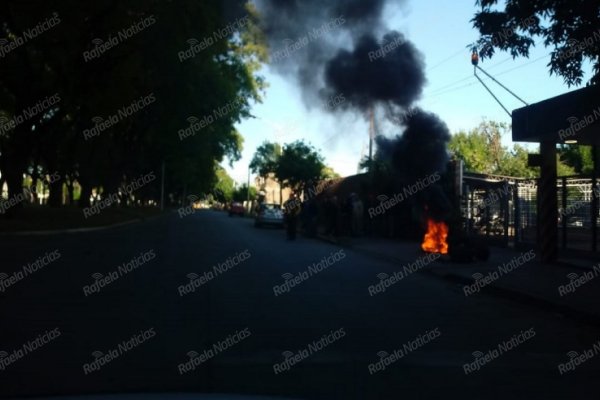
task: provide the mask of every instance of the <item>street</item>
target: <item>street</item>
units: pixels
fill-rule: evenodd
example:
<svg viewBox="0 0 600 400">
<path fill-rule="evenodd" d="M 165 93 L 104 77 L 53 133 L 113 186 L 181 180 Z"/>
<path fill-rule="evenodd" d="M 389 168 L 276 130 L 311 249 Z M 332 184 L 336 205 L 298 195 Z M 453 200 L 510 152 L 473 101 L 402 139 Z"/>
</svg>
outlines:
<svg viewBox="0 0 600 400">
<path fill-rule="evenodd" d="M 460 285 L 416 271 L 380 293 L 369 292 L 368 287 L 378 282 L 377 274 L 391 275 L 403 266 L 300 235 L 296 241 L 286 241 L 283 229 L 256 229 L 251 218 L 228 217 L 224 212 L 202 210 L 181 219 L 174 213 L 121 227 L 86 233 L 39 236 L 3 236 L 0 242 L 2 261 L 0 272 L 16 277 L 0 294 L 0 351 L 6 352 L 0 373 L 0 396 L 141 392 L 207 392 L 275 395 L 299 398 L 386 399 L 397 398 L 591 398 L 600 368 L 600 357 L 592 358 L 562 375 L 558 365 L 567 362 L 570 350 L 584 354 L 600 337 L 600 328 L 582 324 L 560 315 L 482 293 L 466 298 Z M 34 271 L 16 274 L 39 257 L 57 250 L 61 257 Z M 415 244 L 399 244 L 399 251 L 408 264 L 423 256 Z M 27 342 L 53 330 L 55 334 L 44 336 L 34 348 Z"/>
</svg>

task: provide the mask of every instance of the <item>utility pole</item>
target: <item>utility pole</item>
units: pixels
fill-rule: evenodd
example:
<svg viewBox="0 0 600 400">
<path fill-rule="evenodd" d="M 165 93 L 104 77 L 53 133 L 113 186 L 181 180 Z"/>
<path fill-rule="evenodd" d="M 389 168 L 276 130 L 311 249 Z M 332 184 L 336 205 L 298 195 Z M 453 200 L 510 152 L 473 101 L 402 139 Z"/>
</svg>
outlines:
<svg viewBox="0 0 600 400">
<path fill-rule="evenodd" d="M 248 173 L 247 190 L 247 201 L 249 205 L 250 197 L 250 173 L 251 171 L 249 166 L 248 168 Z"/>
<path fill-rule="evenodd" d="M 369 138 L 369 171 L 373 170 L 372 169 L 373 157 L 373 142 L 375 135 L 375 127 L 374 112 L 372 106 L 370 109 L 370 117 Z"/>
<path fill-rule="evenodd" d="M 373 106 L 370 107 L 369 126 L 369 157 L 368 170 L 370 185 L 373 186 L 374 184 L 374 171 L 373 148 L 373 144 L 376 134 L 376 129 L 374 111 Z"/>
<path fill-rule="evenodd" d="M 163 159 L 161 170 L 162 168 L 161 177 L 161 186 L 160 203 L 161 211 L 164 211 L 164 197 L 165 177 L 165 163 Z"/>
</svg>

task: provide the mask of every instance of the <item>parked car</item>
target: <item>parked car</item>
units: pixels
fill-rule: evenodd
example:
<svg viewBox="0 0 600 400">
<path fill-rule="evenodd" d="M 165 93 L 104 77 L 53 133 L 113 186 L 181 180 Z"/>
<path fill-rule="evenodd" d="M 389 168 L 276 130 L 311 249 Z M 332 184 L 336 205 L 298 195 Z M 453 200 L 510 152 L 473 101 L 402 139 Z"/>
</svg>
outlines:
<svg viewBox="0 0 600 400">
<path fill-rule="evenodd" d="M 259 205 L 256 213 L 255 220 L 255 226 L 258 227 L 269 225 L 280 227 L 283 227 L 284 221 L 284 216 L 282 211 L 280 205 L 276 204 L 270 204 L 264 203 Z"/>
<path fill-rule="evenodd" d="M 569 216 L 567 219 L 567 226 L 570 227 L 584 227 L 585 223 L 584 218 L 583 218 L 579 216 Z"/>
<path fill-rule="evenodd" d="M 228 212 L 229 216 L 238 215 L 243 217 L 245 212 L 245 210 L 243 204 L 238 202 L 232 202 L 230 206 Z"/>
</svg>

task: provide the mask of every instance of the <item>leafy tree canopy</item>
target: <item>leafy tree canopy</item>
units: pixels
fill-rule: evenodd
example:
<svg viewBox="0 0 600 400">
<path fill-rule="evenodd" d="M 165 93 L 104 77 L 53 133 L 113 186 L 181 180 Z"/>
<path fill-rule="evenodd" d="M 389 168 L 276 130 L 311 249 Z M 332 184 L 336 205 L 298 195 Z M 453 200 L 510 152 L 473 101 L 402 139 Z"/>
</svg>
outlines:
<svg viewBox="0 0 600 400">
<path fill-rule="evenodd" d="M 517 143 L 510 148 L 501 144 L 502 137 L 509 133 L 510 127 L 505 124 L 492 121 L 484 121 L 476 128 L 468 132 L 461 131 L 453 135 L 449 144 L 450 150 L 459 158 L 463 160 L 466 171 L 470 172 L 497 175 L 530 178 L 539 176 L 539 170 L 528 166 L 528 150 Z M 557 172 L 559 176 L 574 175 L 576 170 L 571 165 L 558 157 L 557 162 Z"/>
<path fill-rule="evenodd" d="M 266 141 L 258 147 L 250 163 L 249 167 L 252 172 L 264 177 L 271 173 L 275 173 L 279 159 L 282 153 L 282 148 L 278 143 L 268 142 Z"/>
<path fill-rule="evenodd" d="M 321 175 L 323 179 L 334 179 L 339 178 L 342 176 L 340 174 L 336 172 L 333 168 L 328 166 L 324 166 L 321 172 Z"/>
<path fill-rule="evenodd" d="M 259 29 L 256 10 L 241 0 L 227 2 L 183 0 L 172 2 L 134 0 L 126 2 L 103 0 L 91 2 L 30 0 L 22 2 L 4 0 L 0 20 L 0 40 L 3 52 L 0 62 L 0 123 L 16 118 L 33 105 L 52 96 L 60 99 L 34 116 L 0 134 L 0 172 L 8 184 L 10 197 L 16 195 L 21 189 L 24 172 L 31 171 L 60 175 L 61 180 L 51 194 L 60 203 L 62 181 L 75 178 L 82 186 L 82 206 L 88 200 L 92 187 L 102 187 L 111 193 L 124 181 L 133 180 L 152 170 L 157 177 L 165 164 L 167 192 L 181 197 L 185 193 L 210 191 L 216 175 L 215 162 L 239 160 L 243 139 L 234 127 L 237 122 L 251 116 L 250 107 L 260 100 L 265 83 L 258 71 L 267 58 L 265 41 Z M 158 195 L 158 180 L 145 188 L 149 197 L 156 199 Z M 22 40 L 33 30 L 39 34 L 28 40 Z"/>
<path fill-rule="evenodd" d="M 216 177 L 216 181 L 213 192 L 214 196 L 218 201 L 226 203 L 231 201 L 233 198 L 235 189 L 234 188 L 234 181 L 221 166 L 217 166 L 215 173 Z"/>
<path fill-rule="evenodd" d="M 579 174 L 590 175 L 593 171 L 593 161 L 592 148 L 591 146 L 575 145 L 562 145 L 559 149 L 559 153 L 561 161 L 572 168 L 574 174 Z"/>
<path fill-rule="evenodd" d="M 323 162 L 323 157 L 314 147 L 301 140 L 284 146 L 281 156 L 278 161 L 277 168 L 275 173 L 279 181 L 286 187 L 290 187 L 295 191 L 301 191 L 307 182 L 312 181 L 317 181 L 321 179 L 323 170 L 325 166 Z"/>
<path fill-rule="evenodd" d="M 234 201 L 238 201 L 240 202 L 248 200 L 254 200 L 257 196 L 257 191 L 255 187 L 251 186 L 249 188 L 249 194 L 248 191 L 248 186 L 247 184 L 243 184 L 238 188 L 234 191 L 233 198 Z"/>
<path fill-rule="evenodd" d="M 509 52 L 513 57 L 528 57 L 531 47 L 535 45 L 535 39 L 540 38 L 544 46 L 551 48 L 551 58 L 548 65 L 550 73 L 561 76 L 569 86 L 581 84 L 584 76 L 583 67 L 589 61 L 593 68 L 593 75 L 589 82 L 593 84 L 600 84 L 600 2 L 596 0 L 506 0 L 500 4 L 499 0 L 477 0 L 476 5 L 481 7 L 472 20 L 474 27 L 478 29 L 481 35 L 477 43 L 482 59 L 492 57 L 497 50 Z"/>
</svg>

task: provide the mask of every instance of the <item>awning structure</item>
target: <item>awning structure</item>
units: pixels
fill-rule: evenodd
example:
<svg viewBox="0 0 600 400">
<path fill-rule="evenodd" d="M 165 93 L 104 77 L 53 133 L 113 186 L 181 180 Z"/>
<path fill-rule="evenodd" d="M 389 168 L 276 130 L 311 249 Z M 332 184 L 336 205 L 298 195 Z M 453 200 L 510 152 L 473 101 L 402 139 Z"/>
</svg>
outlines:
<svg viewBox="0 0 600 400">
<path fill-rule="evenodd" d="M 520 142 L 538 142 L 571 143 L 576 140 L 577 144 L 592 145 L 600 144 L 600 84 L 580 89 L 521 108 L 512 111 L 513 141 Z"/>
<path fill-rule="evenodd" d="M 536 164 L 541 168 L 540 174 L 538 200 L 538 228 L 537 239 L 539 256 L 543 262 L 551 262 L 556 260 L 558 251 L 558 222 L 556 144 L 560 143 L 590 145 L 596 146 L 594 152 L 596 161 L 600 142 L 600 86 L 596 85 L 583 88 L 530 105 L 512 111 L 512 119 L 513 141 L 520 142 L 535 142 L 540 143 L 540 154 Z M 594 199 L 593 203 L 592 212 L 596 215 L 598 211 L 598 199 Z M 594 243 L 596 243 L 596 225 L 594 222 L 592 231 Z M 594 162 L 595 166 L 594 183 L 598 172 L 598 163 Z"/>
</svg>

